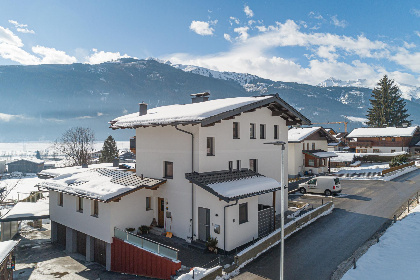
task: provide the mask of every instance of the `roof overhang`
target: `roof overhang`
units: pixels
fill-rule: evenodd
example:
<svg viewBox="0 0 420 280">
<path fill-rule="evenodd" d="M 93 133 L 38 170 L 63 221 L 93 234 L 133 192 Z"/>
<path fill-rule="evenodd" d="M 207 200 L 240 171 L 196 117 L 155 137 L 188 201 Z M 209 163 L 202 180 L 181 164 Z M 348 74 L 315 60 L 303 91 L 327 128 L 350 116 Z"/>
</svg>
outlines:
<svg viewBox="0 0 420 280">
<path fill-rule="evenodd" d="M 304 150 L 303 153 L 306 154 L 313 156 L 317 158 L 325 158 L 338 157 L 336 156 L 338 155 L 333 152 L 328 152 L 321 150 Z"/>
</svg>

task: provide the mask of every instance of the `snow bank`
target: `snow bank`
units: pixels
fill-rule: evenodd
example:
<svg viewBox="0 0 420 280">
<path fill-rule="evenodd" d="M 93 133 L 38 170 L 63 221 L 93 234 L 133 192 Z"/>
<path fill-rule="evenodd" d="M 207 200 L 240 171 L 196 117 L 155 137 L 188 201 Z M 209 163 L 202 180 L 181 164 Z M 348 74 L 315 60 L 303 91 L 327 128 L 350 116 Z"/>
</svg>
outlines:
<svg viewBox="0 0 420 280">
<path fill-rule="evenodd" d="M 420 274 L 420 269 L 418 265 L 420 262 L 420 254 L 417 252 L 420 247 L 420 206 L 416 206 L 407 217 L 391 226 L 380 239 L 379 243 L 374 245 L 358 260 L 356 269 L 351 269 L 343 276 L 342 280 L 350 280 L 367 279 L 371 280 L 398 279 L 418 279 Z"/>
<path fill-rule="evenodd" d="M 198 267 L 194 267 L 190 272 L 182 275 L 177 278 L 177 280 L 197 280 L 202 278 L 215 271 L 221 267 L 219 266 L 218 266 L 208 269 Z M 194 273 L 194 278 L 193 276 Z"/>
</svg>

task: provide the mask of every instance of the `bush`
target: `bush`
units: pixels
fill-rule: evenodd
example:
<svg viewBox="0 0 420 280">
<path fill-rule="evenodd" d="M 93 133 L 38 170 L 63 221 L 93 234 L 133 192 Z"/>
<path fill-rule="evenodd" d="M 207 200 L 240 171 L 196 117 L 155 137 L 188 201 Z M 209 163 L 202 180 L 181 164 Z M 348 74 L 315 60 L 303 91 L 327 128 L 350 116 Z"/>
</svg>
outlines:
<svg viewBox="0 0 420 280">
<path fill-rule="evenodd" d="M 395 167 L 404 164 L 408 162 L 408 155 L 406 154 L 401 154 L 403 155 L 399 155 L 392 158 L 390 163 L 389 164 L 390 167 Z"/>
<path fill-rule="evenodd" d="M 217 253 L 217 247 L 218 241 L 216 236 L 215 238 L 209 237 L 206 243 L 206 247 L 207 247 L 209 251 L 213 251 Z"/>
</svg>

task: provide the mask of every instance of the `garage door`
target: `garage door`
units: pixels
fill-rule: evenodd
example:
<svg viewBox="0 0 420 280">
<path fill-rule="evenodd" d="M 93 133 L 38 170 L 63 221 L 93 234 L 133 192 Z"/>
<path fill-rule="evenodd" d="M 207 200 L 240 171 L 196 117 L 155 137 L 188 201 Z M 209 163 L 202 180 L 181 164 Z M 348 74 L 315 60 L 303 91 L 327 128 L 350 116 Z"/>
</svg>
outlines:
<svg viewBox="0 0 420 280">
<path fill-rule="evenodd" d="M 94 261 L 102 265 L 106 266 L 106 247 L 107 243 L 101 240 L 95 238 L 94 241 Z"/>
<path fill-rule="evenodd" d="M 86 234 L 85 234 L 81 232 L 77 231 L 77 253 L 81 254 L 85 256 L 86 256 Z"/>
<path fill-rule="evenodd" d="M 65 226 L 61 224 L 57 223 L 57 243 L 65 247 L 66 245 L 66 226 Z"/>
</svg>

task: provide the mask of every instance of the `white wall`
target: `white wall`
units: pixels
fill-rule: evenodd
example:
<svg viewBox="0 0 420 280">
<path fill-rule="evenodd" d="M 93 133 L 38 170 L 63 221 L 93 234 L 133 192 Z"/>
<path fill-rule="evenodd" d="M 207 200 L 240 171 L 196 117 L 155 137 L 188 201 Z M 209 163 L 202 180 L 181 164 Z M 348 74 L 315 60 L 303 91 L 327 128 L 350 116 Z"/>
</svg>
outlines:
<svg viewBox="0 0 420 280">
<path fill-rule="evenodd" d="M 4 160 L 0 160 L 0 173 L 5 173 L 6 171 L 6 161 Z"/>
<path fill-rule="evenodd" d="M 146 211 L 146 196 L 150 196 L 152 191 L 142 189 L 124 197 L 118 202 L 111 202 L 107 203 L 99 202 L 99 213 L 98 217 L 91 216 L 91 206 L 92 200 L 83 198 L 84 210 L 82 213 L 76 211 L 76 205 L 77 197 L 66 194 L 63 195 L 63 206 L 58 206 L 58 192 L 49 191 L 50 203 L 49 202 L 51 220 L 104 241 L 108 243 L 112 243 L 112 238 L 114 235 L 114 226 L 123 229 L 130 227 L 137 228 L 142 225 L 150 225 L 153 219 L 154 211 Z"/>
</svg>

